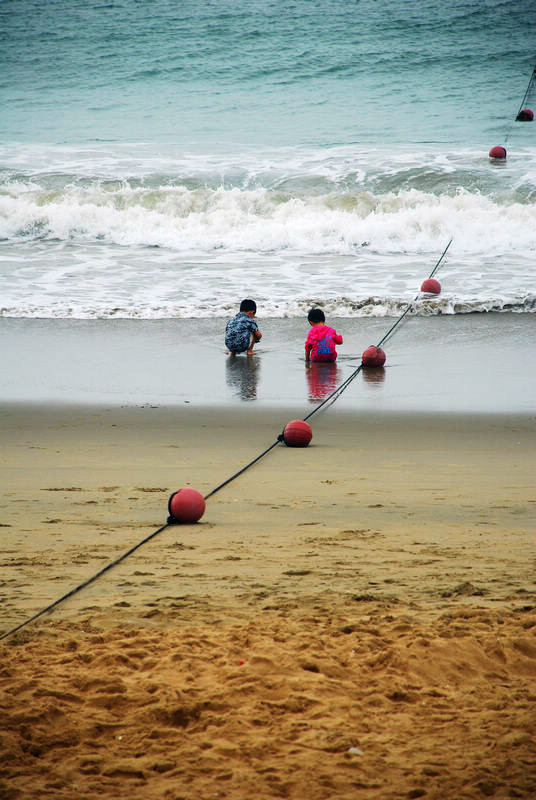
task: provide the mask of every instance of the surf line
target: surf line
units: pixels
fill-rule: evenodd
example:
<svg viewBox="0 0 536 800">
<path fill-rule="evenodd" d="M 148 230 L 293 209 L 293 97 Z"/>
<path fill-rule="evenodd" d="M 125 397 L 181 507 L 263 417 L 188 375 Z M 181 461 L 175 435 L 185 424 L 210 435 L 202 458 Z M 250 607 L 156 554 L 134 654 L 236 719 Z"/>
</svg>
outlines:
<svg viewBox="0 0 536 800">
<path fill-rule="evenodd" d="M 178 523 L 170 515 L 164 525 L 152 532 L 93 575 L 24 621 L 12 628 L 0 634 L 0 641 L 20 630 L 61 604 L 94 582 L 107 572 L 115 567 L 148 542 L 170 526 Z M 241 475 L 266 455 L 279 444 L 284 442 L 284 435 L 282 432 L 277 439 L 255 458 L 242 468 L 217 486 L 204 496 L 205 500 L 211 497 Z M 305 422 L 329 404 L 333 404 L 342 394 L 364 367 L 362 362 L 324 401 L 313 409 L 302 421 Z M 389 338 L 393 336 L 396 329 L 412 309 L 422 293 L 422 288 L 412 301 L 408 303 L 404 311 L 375 347 L 380 348 Z M 439 268 L 453 240 L 451 237 L 427 279 L 431 280 Z"/>
</svg>

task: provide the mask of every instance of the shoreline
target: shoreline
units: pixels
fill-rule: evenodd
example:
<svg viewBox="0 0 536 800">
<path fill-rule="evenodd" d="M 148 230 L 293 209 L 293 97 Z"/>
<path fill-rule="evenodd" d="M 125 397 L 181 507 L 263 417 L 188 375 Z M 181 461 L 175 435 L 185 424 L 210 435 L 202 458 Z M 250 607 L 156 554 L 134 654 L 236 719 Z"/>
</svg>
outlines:
<svg viewBox="0 0 536 800">
<path fill-rule="evenodd" d="M 338 348 L 339 357 L 334 365 L 307 365 L 304 360 L 306 321 L 299 319 L 265 319 L 258 319 L 264 337 L 253 357 L 228 358 L 223 343 L 224 320 L 40 320 L 0 319 L 0 343 L 2 347 L 2 376 L 0 380 L 0 402 L 73 403 L 81 405 L 136 405 L 229 407 L 263 406 L 295 407 L 300 418 L 313 409 L 360 366 L 362 352 L 390 328 L 385 319 L 341 319 L 329 320 L 344 337 L 344 344 Z M 387 356 L 386 369 L 362 371 L 336 404 L 357 410 L 393 411 L 530 412 L 536 408 L 536 373 L 531 369 L 533 320 L 531 315 L 493 314 L 464 316 L 409 318 L 384 346 Z"/>
</svg>

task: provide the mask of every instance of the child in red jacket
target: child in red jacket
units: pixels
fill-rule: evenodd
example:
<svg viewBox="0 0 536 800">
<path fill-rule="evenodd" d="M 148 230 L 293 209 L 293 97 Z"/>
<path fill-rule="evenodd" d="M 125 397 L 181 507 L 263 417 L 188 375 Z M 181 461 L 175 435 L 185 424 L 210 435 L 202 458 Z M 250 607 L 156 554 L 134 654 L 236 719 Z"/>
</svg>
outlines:
<svg viewBox="0 0 536 800">
<path fill-rule="evenodd" d="M 332 327 L 326 325 L 324 312 L 318 308 L 312 308 L 308 314 L 308 320 L 311 326 L 305 344 L 305 360 L 315 362 L 332 362 L 336 360 L 337 356 L 335 345 L 339 345 L 343 343 L 343 337 L 336 332 Z"/>
</svg>

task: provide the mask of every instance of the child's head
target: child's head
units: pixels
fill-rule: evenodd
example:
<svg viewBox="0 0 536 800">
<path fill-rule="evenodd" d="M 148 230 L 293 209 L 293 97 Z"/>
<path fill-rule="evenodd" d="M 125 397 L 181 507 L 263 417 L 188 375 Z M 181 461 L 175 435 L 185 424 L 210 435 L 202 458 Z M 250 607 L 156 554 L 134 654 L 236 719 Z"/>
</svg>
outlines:
<svg viewBox="0 0 536 800">
<path fill-rule="evenodd" d="M 308 313 L 308 320 L 312 326 L 313 325 L 323 323 L 325 322 L 325 316 L 323 311 L 319 308 L 312 308 Z"/>
<path fill-rule="evenodd" d="M 248 313 L 253 312 L 254 315 L 257 309 L 255 301 L 248 299 L 243 299 L 240 305 L 240 312 Z"/>
</svg>

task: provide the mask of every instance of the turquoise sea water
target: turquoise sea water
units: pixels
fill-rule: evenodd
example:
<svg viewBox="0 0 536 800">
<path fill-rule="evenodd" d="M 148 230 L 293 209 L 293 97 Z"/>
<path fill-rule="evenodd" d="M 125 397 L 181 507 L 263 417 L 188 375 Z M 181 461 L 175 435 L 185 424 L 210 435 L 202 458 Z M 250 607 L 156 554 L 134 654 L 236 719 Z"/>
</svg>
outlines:
<svg viewBox="0 0 536 800">
<path fill-rule="evenodd" d="M 522 312 L 536 309 L 536 123 L 514 122 L 523 100 L 536 109 L 536 90 L 525 97 L 536 61 L 536 6 L 529 0 L 432 1 L 336 0 L 172 2 L 168 0 L 106 2 L 1 0 L 0 15 L 0 313 L 4 316 L 95 318 L 116 316 L 149 318 L 228 315 L 242 295 L 253 295 L 268 315 L 297 316 L 317 301 L 338 316 L 394 314 L 413 296 L 450 239 L 452 244 L 441 272 L 442 295 L 419 306 L 422 313 L 513 310 Z M 487 154 L 493 145 L 506 145 L 507 161 L 492 162 Z"/>
<path fill-rule="evenodd" d="M 529 0 L 420 1 L 362 0 L 298 0 L 294 2 L 228 0 L 200 3 L 195 0 L 88 2 L 81 0 L 5 0 L 0 5 L 3 35 L 0 62 L 2 78 L 2 139 L 37 143 L 72 144 L 95 141 L 165 143 L 211 152 L 217 147 L 290 145 L 325 146 L 340 144 L 430 143 L 489 147 L 499 141 L 523 96 L 535 57 L 536 6 Z"/>
</svg>

